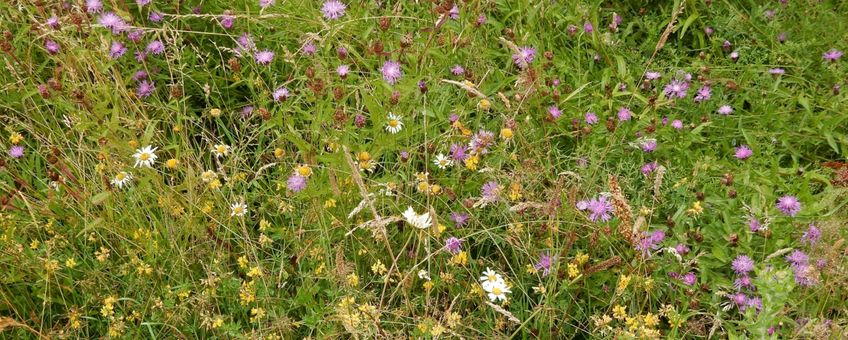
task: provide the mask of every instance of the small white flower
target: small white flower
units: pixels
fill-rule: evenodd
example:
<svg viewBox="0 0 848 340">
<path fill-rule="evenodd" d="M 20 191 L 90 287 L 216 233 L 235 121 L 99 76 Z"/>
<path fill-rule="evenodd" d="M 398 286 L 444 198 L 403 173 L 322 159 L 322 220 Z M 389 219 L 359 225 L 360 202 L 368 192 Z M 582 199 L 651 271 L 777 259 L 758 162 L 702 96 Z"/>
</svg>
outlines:
<svg viewBox="0 0 848 340">
<path fill-rule="evenodd" d="M 111 184 L 119 188 L 122 188 L 132 180 L 132 174 L 124 171 L 122 171 L 117 173 L 113 179 L 111 180 Z"/>
<path fill-rule="evenodd" d="M 424 280 L 431 281 L 431 278 L 426 270 L 422 269 L 420 271 L 419 269 L 418 276 L 419 278 Z"/>
<path fill-rule="evenodd" d="M 133 155 L 136 161 L 134 167 L 151 167 L 155 161 L 157 157 L 154 152 L 159 148 L 153 148 L 149 145 L 135 151 L 137 152 Z"/>
<path fill-rule="evenodd" d="M 511 292 L 504 282 L 495 282 L 487 288 L 484 285 L 484 288 L 488 294 L 489 299 L 493 302 L 499 301 L 506 301 L 507 299 L 506 294 Z"/>
<path fill-rule="evenodd" d="M 452 159 L 451 159 L 447 157 L 443 154 L 438 154 L 434 160 L 434 164 L 441 169 L 445 169 L 452 166 L 454 164 Z"/>
<path fill-rule="evenodd" d="M 403 126 L 403 122 L 401 121 L 401 117 L 391 113 L 387 114 L 387 124 L 385 128 L 389 133 L 394 134 L 400 132 Z"/>
<path fill-rule="evenodd" d="M 482 281 L 482 285 L 485 291 L 489 291 L 490 287 L 495 284 L 504 283 L 503 277 L 499 274 L 487 267 L 486 271 L 483 272 L 483 276 L 480 277 L 480 281 Z"/>
<path fill-rule="evenodd" d="M 405 218 L 407 223 L 419 229 L 425 229 L 429 228 L 432 224 L 432 219 L 429 213 L 417 214 L 411 206 L 401 215 Z"/>
<path fill-rule="evenodd" d="M 241 217 L 245 215 L 247 212 L 247 207 L 245 203 L 243 202 L 236 202 L 238 203 L 233 203 L 231 206 L 231 216 Z"/>
<path fill-rule="evenodd" d="M 232 148 L 228 145 L 224 144 L 217 144 L 213 146 L 212 152 L 217 158 L 223 157 L 228 155 L 231 149 Z"/>
</svg>

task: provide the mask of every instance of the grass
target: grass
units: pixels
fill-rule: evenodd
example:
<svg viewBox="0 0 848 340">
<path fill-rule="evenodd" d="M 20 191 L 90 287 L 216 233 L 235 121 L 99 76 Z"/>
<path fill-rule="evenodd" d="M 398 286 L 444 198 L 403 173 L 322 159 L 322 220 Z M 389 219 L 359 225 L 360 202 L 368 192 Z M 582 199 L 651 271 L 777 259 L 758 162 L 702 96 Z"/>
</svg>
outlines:
<svg viewBox="0 0 848 340">
<path fill-rule="evenodd" d="M 449 1 L 346 2 L 346 13 L 334 21 L 321 15 L 322 2 L 280 1 L 262 10 L 258 1 L 155 2 L 146 6 L 124 0 L 104 2 L 101 13 L 86 13 L 83 1 L 13 1 L 0 4 L 4 72 L 0 76 L 0 149 L 0 338 L 641 338 L 772 337 L 840 338 L 846 334 L 845 208 L 848 201 L 846 58 L 825 60 L 824 53 L 846 50 L 848 6 L 841 2 L 678 1 L 652 2 L 457 1 L 457 18 Z M 128 23 L 117 35 L 102 25 L 104 12 L 114 12 Z M 387 60 L 400 62 L 402 74 L 394 84 L 380 73 Z M 139 164 L 133 155 L 146 145 L 157 148 L 150 168 Z M 675 81 L 689 86 L 682 98 L 667 97 L 665 87 Z M 777 202 L 788 195 L 798 199 L 800 212 L 786 213 Z M 388 132 L 390 112 L 404 124 L 397 134 Z M 255 54 L 266 49 L 275 53 L 268 65 L 257 62 Z M 410 208 L 427 222 L 420 228 L 403 212 Z M 515 62 L 525 47 L 536 49 L 532 59 Z M 468 160 L 454 159 L 453 147 L 466 147 Z M 489 299 L 494 287 L 511 290 L 501 299 Z M 753 261 L 751 270 L 739 270 L 740 255 Z M 705 85 L 712 92 L 706 101 L 694 98 Z M 736 158 L 743 144 L 754 151 L 749 158 Z M 503 280 L 479 280 L 491 268 Z M 453 251 L 444 245 L 453 236 L 462 242 Z M 283 101 L 273 97 L 280 87 L 290 92 Z M 442 170 L 438 155 L 454 161 Z M 343 78 L 336 69 L 342 64 L 351 69 Z M 160 40 L 163 52 L 148 44 Z M 251 45 L 239 38 L 249 32 Z"/>
</svg>

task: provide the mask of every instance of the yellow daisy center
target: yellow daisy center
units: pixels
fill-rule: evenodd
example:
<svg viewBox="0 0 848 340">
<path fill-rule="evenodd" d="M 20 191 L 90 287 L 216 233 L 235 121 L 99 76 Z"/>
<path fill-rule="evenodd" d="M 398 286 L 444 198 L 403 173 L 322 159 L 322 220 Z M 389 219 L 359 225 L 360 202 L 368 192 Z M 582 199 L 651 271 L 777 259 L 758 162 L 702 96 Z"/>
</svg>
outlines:
<svg viewBox="0 0 848 340">
<path fill-rule="evenodd" d="M 503 292 L 501 288 L 499 287 L 493 287 L 492 289 L 492 293 L 495 295 L 501 295 Z"/>
<path fill-rule="evenodd" d="M 389 124 L 390 127 L 397 127 L 399 125 L 399 121 L 395 119 L 391 119 L 388 124 Z"/>
<path fill-rule="evenodd" d="M 117 181 L 121 181 L 125 179 L 126 178 L 126 174 L 122 172 L 120 173 L 118 173 L 115 178 L 116 178 Z"/>
<path fill-rule="evenodd" d="M 243 212 L 243 208 L 241 207 L 235 207 L 233 210 L 233 212 L 237 214 L 241 214 Z"/>
<path fill-rule="evenodd" d="M 140 160 L 145 161 L 149 159 L 150 158 L 150 154 L 146 153 L 141 153 L 139 156 L 139 158 Z"/>
<path fill-rule="evenodd" d="M 494 275 L 488 275 L 488 278 L 487 276 L 488 281 L 492 281 L 493 282 L 497 280 L 497 277 Z"/>
<path fill-rule="evenodd" d="M 220 146 L 217 146 L 217 152 L 222 154 L 226 152 L 226 147 L 222 145 L 218 145 Z"/>
</svg>

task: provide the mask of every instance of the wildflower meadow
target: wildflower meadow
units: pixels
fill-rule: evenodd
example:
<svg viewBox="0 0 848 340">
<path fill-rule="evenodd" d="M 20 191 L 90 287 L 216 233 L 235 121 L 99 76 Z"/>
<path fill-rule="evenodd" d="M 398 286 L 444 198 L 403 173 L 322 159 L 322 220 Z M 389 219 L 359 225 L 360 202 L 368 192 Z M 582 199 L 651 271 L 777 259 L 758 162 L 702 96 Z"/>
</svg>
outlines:
<svg viewBox="0 0 848 340">
<path fill-rule="evenodd" d="M 848 2 L 839 0 L 587 0 L 0 0 L 0 339 L 481 339 L 664 338 L 843 339 L 848 337 L 848 234 L 848 55 Z"/>
</svg>

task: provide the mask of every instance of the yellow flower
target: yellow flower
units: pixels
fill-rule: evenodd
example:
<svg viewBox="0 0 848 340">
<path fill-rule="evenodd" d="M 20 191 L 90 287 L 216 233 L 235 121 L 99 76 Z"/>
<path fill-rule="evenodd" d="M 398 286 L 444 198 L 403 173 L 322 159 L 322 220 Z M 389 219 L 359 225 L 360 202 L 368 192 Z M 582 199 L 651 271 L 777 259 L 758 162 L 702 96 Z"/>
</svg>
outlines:
<svg viewBox="0 0 848 340">
<path fill-rule="evenodd" d="M 246 256 L 243 255 L 237 259 L 237 262 L 240 268 L 247 268 L 247 266 L 249 262 Z"/>
<path fill-rule="evenodd" d="M 430 188 L 430 193 L 433 195 L 437 195 L 441 193 L 441 186 L 437 184 L 433 184 Z"/>
<path fill-rule="evenodd" d="M 578 253 L 575 257 L 575 262 L 580 266 L 581 266 L 588 262 L 589 256 L 589 255 L 581 253 Z"/>
<path fill-rule="evenodd" d="M 252 278 L 256 277 L 260 277 L 263 276 L 263 273 L 260 267 L 258 266 L 256 266 L 252 268 L 251 269 L 247 274 L 247 276 Z"/>
<path fill-rule="evenodd" d="M 687 212 L 688 214 L 696 216 L 700 215 L 703 211 L 703 209 L 701 206 L 701 202 L 696 200 L 693 204 L 692 208 L 688 209 Z"/>
<path fill-rule="evenodd" d="M 19 133 L 15 132 L 10 135 L 9 139 L 12 144 L 18 144 L 23 140 L 23 136 Z"/>
<path fill-rule="evenodd" d="M 422 285 L 425 290 L 426 291 L 430 291 L 433 287 L 434 283 L 431 281 L 427 281 L 422 284 L 424 285 Z"/>
<path fill-rule="evenodd" d="M 327 199 L 324 203 L 324 208 L 327 209 L 336 207 L 337 200 L 336 202 L 336 200 L 331 198 L 332 199 Z"/>
<path fill-rule="evenodd" d="M 211 325 L 212 328 L 215 329 L 219 328 L 224 325 L 224 321 L 222 317 L 216 317 L 213 321 Z"/>
<path fill-rule="evenodd" d="M 461 320 L 461 315 L 455 312 L 448 312 L 446 318 L 446 322 L 448 327 L 450 328 L 454 328 L 460 324 Z"/>
<path fill-rule="evenodd" d="M 77 263 L 76 262 L 73 258 L 68 258 L 65 262 L 65 266 L 70 269 L 74 268 L 75 267 Z"/>
<path fill-rule="evenodd" d="M 346 280 L 348 285 L 352 287 L 357 287 L 359 284 L 360 280 L 358 276 L 354 273 L 350 273 L 352 274 L 347 275 Z"/>
<path fill-rule="evenodd" d="M 618 283 L 616 291 L 617 294 L 621 294 L 628 286 L 631 279 L 631 277 L 627 275 L 622 275 L 619 280 Z"/>
<path fill-rule="evenodd" d="M 491 103 L 489 100 L 485 99 L 481 99 L 479 103 L 478 104 L 478 108 L 480 108 L 482 110 L 489 110 L 491 107 Z"/>
<path fill-rule="evenodd" d="M 479 162 L 479 156 L 477 155 L 471 155 L 465 159 L 465 165 L 468 170 L 475 171 L 477 170 Z"/>
<path fill-rule="evenodd" d="M 281 158 L 285 156 L 285 151 L 281 148 L 275 148 L 274 152 L 274 156 L 277 158 Z"/>
<path fill-rule="evenodd" d="M 312 170 L 309 166 L 304 164 L 296 168 L 296 171 L 299 176 L 307 178 L 311 176 L 312 172 Z"/>
<path fill-rule="evenodd" d="M 651 328 L 656 327 L 659 323 L 659 317 L 649 312 L 643 316 L 643 322 L 645 326 Z"/>
<path fill-rule="evenodd" d="M 510 200 L 515 201 L 522 198 L 523 196 L 521 192 L 522 188 L 520 183 L 516 182 L 512 182 L 510 185 L 509 198 Z"/>
<path fill-rule="evenodd" d="M 500 137 L 505 140 L 508 140 L 512 138 L 514 134 L 513 130 L 509 128 L 502 128 L 500 132 Z"/>
<path fill-rule="evenodd" d="M 221 110 L 217 108 L 214 108 L 209 111 L 210 116 L 215 117 L 220 117 L 221 113 Z"/>
<path fill-rule="evenodd" d="M 574 279 L 575 278 L 580 274 L 578 268 L 576 264 L 572 263 L 568 263 L 568 274 L 570 279 Z"/>
<path fill-rule="evenodd" d="M 377 275 L 384 275 L 387 271 L 387 269 L 385 265 L 378 259 L 373 265 L 372 263 L 371 270 L 372 272 Z"/>
<path fill-rule="evenodd" d="M 175 125 L 172 127 L 172 131 L 175 133 L 179 133 L 180 132 L 182 128 L 181 125 Z"/>
<path fill-rule="evenodd" d="M 176 169 L 179 164 L 179 160 L 175 159 L 176 158 L 171 158 L 165 162 L 166 167 L 170 169 Z"/>
<path fill-rule="evenodd" d="M 460 266 L 465 266 L 468 262 L 468 256 L 467 252 L 463 251 L 460 251 L 460 252 L 452 257 L 449 261 L 450 264 Z"/>
</svg>

